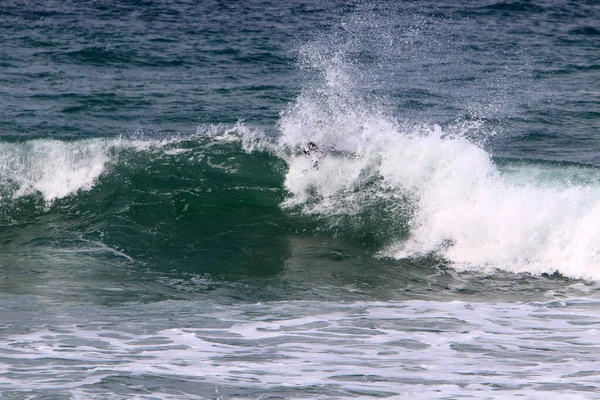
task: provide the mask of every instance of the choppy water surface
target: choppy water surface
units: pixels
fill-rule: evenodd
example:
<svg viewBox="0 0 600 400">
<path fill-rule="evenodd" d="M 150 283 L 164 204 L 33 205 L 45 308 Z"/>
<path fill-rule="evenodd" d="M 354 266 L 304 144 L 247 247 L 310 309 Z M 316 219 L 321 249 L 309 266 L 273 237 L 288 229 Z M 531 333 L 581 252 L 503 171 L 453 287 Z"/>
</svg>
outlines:
<svg viewBox="0 0 600 400">
<path fill-rule="evenodd" d="M 90 307 L 95 313 L 92 321 L 72 321 L 72 317 L 62 314 L 42 323 L 32 332 L 8 334 L 0 350 L 8 364 L 0 371 L 11 379 L 4 395 L 42 396 L 49 393 L 68 393 L 77 398 L 99 397 L 120 398 L 124 396 L 174 398 L 263 397 L 304 398 L 373 397 L 458 398 L 474 396 L 481 398 L 514 397 L 542 398 L 550 393 L 558 398 L 584 398 L 597 392 L 598 332 L 598 302 L 581 299 L 540 303 L 483 303 L 423 301 L 334 303 L 330 302 L 271 302 L 267 304 L 216 305 L 212 302 L 169 302 L 121 307 L 119 311 Z M 176 317 L 166 321 L 163 313 L 172 313 Z M 124 322 L 124 311 L 133 316 Z"/>
<path fill-rule="evenodd" d="M 419 2 L 186 2 L 46 2 L 42 5 L 5 2 L 0 5 L 0 299 L 0 389 L 6 398 L 548 398 L 593 398 L 598 390 L 600 242 L 600 165 L 599 125 L 600 6 L 594 2 Z M 319 145 L 307 155 L 303 150 L 310 141 Z"/>
</svg>

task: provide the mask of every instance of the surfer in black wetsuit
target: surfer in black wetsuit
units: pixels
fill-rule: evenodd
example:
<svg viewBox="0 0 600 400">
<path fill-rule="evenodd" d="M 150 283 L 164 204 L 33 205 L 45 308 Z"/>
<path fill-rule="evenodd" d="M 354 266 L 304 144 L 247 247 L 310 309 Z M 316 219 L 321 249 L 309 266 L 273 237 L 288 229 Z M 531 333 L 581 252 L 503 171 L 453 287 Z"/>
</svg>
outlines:
<svg viewBox="0 0 600 400">
<path fill-rule="evenodd" d="M 304 154 L 309 155 L 310 155 L 312 151 L 318 151 L 318 147 L 315 143 L 311 141 L 312 142 L 308 142 L 306 146 L 303 149 Z"/>
<path fill-rule="evenodd" d="M 312 165 L 314 169 L 318 170 L 319 168 L 319 149 L 317 145 L 313 142 L 311 141 L 307 143 L 307 144 L 303 149 L 304 154 L 308 156 L 312 156 L 313 165 Z"/>
</svg>

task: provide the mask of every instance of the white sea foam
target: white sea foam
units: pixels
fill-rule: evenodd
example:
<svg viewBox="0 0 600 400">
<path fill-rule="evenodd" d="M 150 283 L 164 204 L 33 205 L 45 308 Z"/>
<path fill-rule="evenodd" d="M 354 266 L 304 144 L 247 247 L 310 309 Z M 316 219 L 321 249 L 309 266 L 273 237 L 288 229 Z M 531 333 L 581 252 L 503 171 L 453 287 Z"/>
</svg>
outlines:
<svg viewBox="0 0 600 400">
<path fill-rule="evenodd" d="M 568 301 L 532 304 L 501 304 L 410 301 L 398 303 L 360 303 L 344 304 L 304 302 L 288 302 L 211 308 L 210 319 L 189 315 L 184 325 L 152 328 L 165 322 L 143 317 L 145 310 L 135 310 L 132 319 L 122 326 L 111 321 L 101 322 L 102 314 L 96 315 L 93 324 L 61 325 L 51 322 L 47 328 L 34 329 L 29 333 L 4 336 L 0 346 L 4 362 L 0 368 L 1 387 L 7 395 L 68 393 L 77 398 L 130 398 L 137 393 L 154 398 L 198 398 L 215 397 L 256 398 L 266 394 L 292 398 L 304 398 L 308 392 L 314 397 L 359 398 L 519 398 L 544 399 L 551 390 L 552 398 L 587 399 L 599 390 L 597 366 L 599 359 L 598 303 L 590 299 L 572 299 Z M 151 316 L 160 308 L 169 304 L 152 304 Z"/>
<path fill-rule="evenodd" d="M 78 191 L 91 189 L 97 179 L 101 175 L 110 159 L 109 152 L 110 147 L 114 146 L 114 142 L 102 140 L 89 140 L 69 142 L 53 140 L 31 140 L 26 142 L 12 143 L 0 143 L 0 167 L 4 181 L 9 182 L 16 186 L 16 190 L 11 194 L 15 197 L 25 196 L 35 192 L 41 193 L 46 202 L 65 197 Z"/>
<path fill-rule="evenodd" d="M 179 155 L 191 151 L 186 148 L 178 148 L 178 144 L 191 138 L 174 137 L 166 139 L 126 139 L 118 138 L 112 139 L 98 138 L 69 141 L 63 140 L 38 139 L 16 142 L 0 142 L 0 171 L 1 177 L 0 186 L 3 195 L 17 198 L 39 193 L 47 203 L 84 191 L 92 189 L 102 174 L 106 173 L 112 165 L 118 161 L 121 150 L 132 149 L 139 151 L 151 151 L 158 148 L 163 155 Z M 229 135 L 234 128 L 218 128 L 222 135 Z"/>
<path fill-rule="evenodd" d="M 521 165 L 501 170 L 479 142 L 494 132 L 482 122 L 460 122 L 445 126 L 401 121 L 380 110 L 376 103 L 363 101 L 343 57 L 334 53 L 327 60 L 309 45 L 302 53 L 304 63 L 320 72 L 317 81 L 308 85 L 280 119 L 278 144 L 285 152 L 289 167 L 284 184 L 291 195 L 283 204 L 288 207 L 300 206 L 304 212 L 329 216 L 343 214 L 350 216 L 371 205 L 375 199 L 395 193 L 399 202 L 411 202 L 410 207 L 399 207 L 400 212 L 393 217 L 408 228 L 409 236 L 400 238 L 389 237 L 390 244 L 379 253 L 383 256 L 403 258 L 435 253 L 445 258 L 458 270 L 503 270 L 538 274 L 559 272 L 567 277 L 600 280 L 600 170 L 593 168 L 550 167 Z M 318 168 L 311 168 L 311 159 L 303 155 L 300 149 L 310 141 L 317 143 L 321 152 Z M 365 203 L 365 182 L 370 182 L 368 199 Z"/>
<path fill-rule="evenodd" d="M 141 150 L 162 145 L 160 141 L 151 141 L 96 138 L 72 141 L 45 139 L 37 139 L 20 142 L 0 142 L 0 170 L 2 174 L 2 184 L 5 194 L 10 193 L 11 197 L 16 198 L 39 193 L 48 204 L 55 200 L 75 194 L 80 191 L 87 191 L 94 187 L 99 177 L 106 172 L 107 168 L 118 159 L 119 150 L 126 148 L 134 148 Z"/>
<path fill-rule="evenodd" d="M 405 194 L 415 201 L 413 216 L 397 215 L 409 226 L 410 236 L 394 242 L 380 254 L 398 258 L 410 257 L 435 252 L 450 260 L 456 269 L 481 269 L 498 268 L 515 272 L 552 273 L 556 271 L 573 278 L 600 280 L 600 186 L 596 183 L 570 183 L 555 170 L 556 181 L 536 181 L 533 173 L 530 180 L 525 179 L 527 166 L 503 172 L 499 170 L 485 150 L 460 135 L 449 136 L 438 127 L 406 131 L 404 127 L 383 123 L 366 122 L 360 126 L 359 132 L 346 136 L 338 135 L 333 140 L 317 135 L 309 136 L 308 140 L 322 140 L 330 148 L 343 147 L 347 153 L 326 155 L 320 160 L 318 169 L 311 168 L 310 159 L 301 155 L 291 155 L 285 184 L 291 196 L 284 204 L 290 206 L 306 204 L 303 211 L 322 214 L 355 213 L 359 207 L 369 207 L 355 200 L 362 181 L 377 177 L 381 179 L 377 189 L 382 194 L 391 189 Z M 589 168 L 582 173 L 600 178 L 600 171 Z M 284 140 L 290 144 L 290 132 L 285 132 Z M 298 145 L 307 139 L 295 138 Z"/>
</svg>

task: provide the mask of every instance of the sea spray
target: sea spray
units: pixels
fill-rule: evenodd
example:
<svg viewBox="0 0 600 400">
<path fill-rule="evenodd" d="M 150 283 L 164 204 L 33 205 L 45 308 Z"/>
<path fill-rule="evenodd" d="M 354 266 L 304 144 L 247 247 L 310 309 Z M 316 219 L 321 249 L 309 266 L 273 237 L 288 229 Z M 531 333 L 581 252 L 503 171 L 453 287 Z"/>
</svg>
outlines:
<svg viewBox="0 0 600 400">
<path fill-rule="evenodd" d="M 489 142 L 496 129 L 483 119 L 459 119 L 441 125 L 395 114 L 364 85 L 368 72 L 360 68 L 375 61 L 357 61 L 356 50 L 365 47 L 353 36 L 345 41 L 334 33 L 330 42 L 321 39 L 300 48 L 300 63 L 304 70 L 311 70 L 312 79 L 280 118 L 278 146 L 286 150 L 285 157 L 289 167 L 284 184 L 290 195 L 283 203 L 283 207 L 300 209 L 305 214 L 316 215 L 334 232 L 376 230 L 381 243 L 380 256 L 401 259 L 432 255 L 441 258 L 458 270 L 492 271 L 498 269 L 519 273 L 550 274 L 557 272 L 570 278 L 600 279 L 600 174 L 595 167 L 558 170 L 553 180 L 523 179 L 527 165 L 503 169 L 493 159 Z M 312 161 L 299 150 L 309 141 L 318 144 L 322 153 L 318 169 L 311 167 Z M 361 226 L 365 211 L 380 204 L 386 198 L 379 222 Z"/>
</svg>

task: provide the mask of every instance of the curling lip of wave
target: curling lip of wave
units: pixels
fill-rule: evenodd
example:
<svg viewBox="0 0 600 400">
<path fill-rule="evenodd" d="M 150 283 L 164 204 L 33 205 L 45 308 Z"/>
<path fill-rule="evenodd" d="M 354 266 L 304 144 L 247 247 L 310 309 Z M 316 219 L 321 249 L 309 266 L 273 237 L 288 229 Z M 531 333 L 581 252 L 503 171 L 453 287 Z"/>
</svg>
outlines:
<svg viewBox="0 0 600 400">
<path fill-rule="evenodd" d="M 302 207 L 305 212 L 327 216 L 356 213 L 361 207 L 369 207 L 375 198 L 385 196 L 390 189 L 397 193 L 396 199 L 414 198 L 413 212 L 407 215 L 406 208 L 400 208 L 395 218 L 408 225 L 409 237 L 391 238 L 379 255 L 396 258 L 411 258 L 434 253 L 449 261 L 454 268 L 461 270 L 484 270 L 501 269 L 517 273 L 526 272 L 537 274 L 558 272 L 568 277 L 600 280 L 600 228 L 597 223 L 600 218 L 600 188 L 597 169 L 589 167 L 574 172 L 590 175 L 583 178 L 575 176 L 573 181 L 588 181 L 584 183 L 570 183 L 572 170 L 554 168 L 554 182 L 523 181 L 525 166 L 502 171 L 493 161 L 489 153 L 457 132 L 446 132 L 435 126 L 428 131 L 421 127 L 406 133 L 387 121 L 370 120 L 351 136 L 337 135 L 332 127 L 328 132 L 316 132 L 325 143 L 333 141 L 332 146 L 355 150 L 354 156 L 329 156 L 321 160 L 318 172 L 310 169 L 306 157 L 291 155 L 285 185 L 292 196 L 283 204 Z M 292 118 L 287 132 L 282 136 L 286 147 L 301 142 L 301 122 Z M 368 178 L 379 181 L 376 191 L 367 202 L 357 192 Z"/>
</svg>

